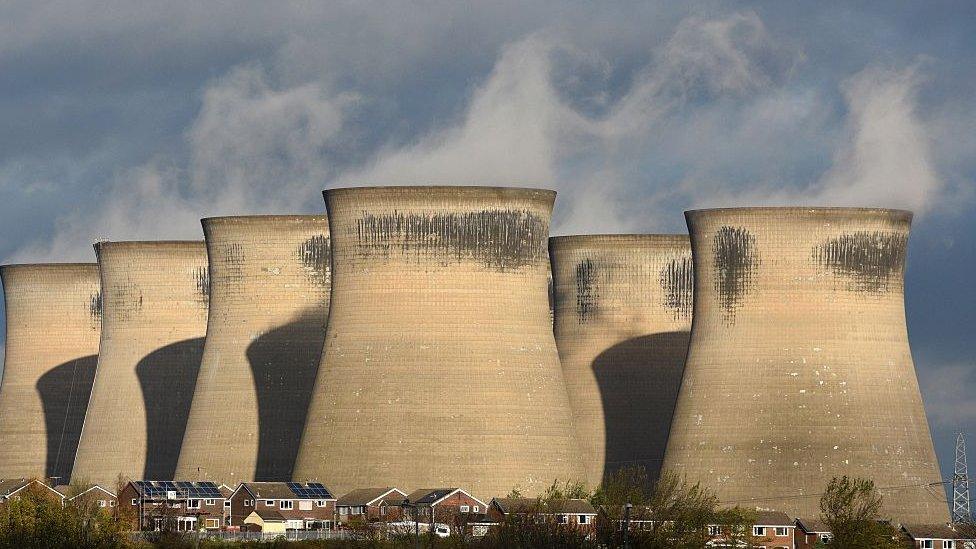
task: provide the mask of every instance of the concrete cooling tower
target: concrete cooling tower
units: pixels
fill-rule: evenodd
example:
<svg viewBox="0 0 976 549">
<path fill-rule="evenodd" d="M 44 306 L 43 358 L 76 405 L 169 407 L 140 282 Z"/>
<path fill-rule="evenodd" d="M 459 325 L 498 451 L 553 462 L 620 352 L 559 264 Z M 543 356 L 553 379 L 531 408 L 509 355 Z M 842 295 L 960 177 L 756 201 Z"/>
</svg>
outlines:
<svg viewBox="0 0 976 549">
<path fill-rule="evenodd" d="M 233 484 L 245 481 L 290 481 L 322 350 L 330 295 L 331 275 L 328 223 L 325 215 L 309 216 L 256 216 L 203 219 L 210 269 L 210 310 L 202 363 L 176 475 L 180 479 L 193 480 L 206 479 Z"/>
<path fill-rule="evenodd" d="M 664 453 L 687 350 L 692 311 L 693 281 L 690 243 L 687 235 L 587 235 L 550 238 L 555 304 L 555 334 L 578 435 L 585 456 L 588 486 L 597 487 L 605 476 L 622 467 L 644 466 L 651 481 L 657 477 Z"/>
<path fill-rule="evenodd" d="M 2 383 L 0 391 L 0 478 L 57 477 L 58 482 L 66 483 L 69 478 L 94 377 L 101 323 L 98 267 L 94 264 L 38 264 L 0 266 L 6 304 L 6 345 Z"/>
<path fill-rule="evenodd" d="M 202 242 L 102 242 L 95 246 L 101 273 L 102 301 L 102 330 L 96 375 L 80 441 L 72 478 L 114 487 L 119 473 L 131 479 L 169 480 L 173 478 L 200 363 L 206 326 L 209 295 L 209 281 L 205 246 Z"/>
<path fill-rule="evenodd" d="M 891 210 L 832 208 L 753 208 L 691 211 L 686 214 L 694 253 L 695 287 L 693 326 L 687 361 L 663 466 L 713 489 L 723 503 L 775 509 L 797 516 L 819 516 L 819 496 L 832 478 L 849 475 L 873 480 L 884 498 L 883 514 L 896 522 L 939 523 L 949 520 L 947 506 L 908 343 L 903 298 L 904 271 L 911 212 Z"/>
<path fill-rule="evenodd" d="M 325 347 L 294 475 L 295 479 L 327 479 L 338 493 L 365 486 L 461 486 L 483 496 L 505 494 L 517 486 L 528 495 L 538 494 L 556 479 L 583 479 L 582 457 L 574 436 L 569 405 L 549 317 L 547 269 L 548 262 L 547 235 L 555 192 L 540 190 L 473 187 L 390 187 L 327 190 L 325 194 L 333 249 L 333 290 Z"/>
</svg>

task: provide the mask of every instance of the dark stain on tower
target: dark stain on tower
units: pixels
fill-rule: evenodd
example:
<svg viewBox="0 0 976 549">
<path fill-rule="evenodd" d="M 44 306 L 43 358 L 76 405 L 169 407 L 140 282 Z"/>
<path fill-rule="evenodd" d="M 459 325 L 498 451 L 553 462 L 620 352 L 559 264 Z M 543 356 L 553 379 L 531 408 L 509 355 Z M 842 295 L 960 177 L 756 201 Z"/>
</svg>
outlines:
<svg viewBox="0 0 976 549">
<path fill-rule="evenodd" d="M 363 255 L 401 253 L 404 257 L 414 253 L 418 258 L 432 256 L 455 261 L 469 260 L 482 263 L 489 269 L 504 271 L 534 264 L 547 257 L 548 223 L 534 213 L 523 210 L 483 210 L 472 212 L 448 213 L 403 213 L 395 211 L 387 214 L 370 214 L 364 212 L 357 222 L 358 245 Z"/>
<path fill-rule="evenodd" d="M 597 266 L 591 259 L 584 259 L 577 264 L 575 269 L 576 289 L 576 308 L 578 321 L 582 323 L 596 313 L 599 297 L 597 286 Z"/>
<path fill-rule="evenodd" d="M 744 228 L 723 226 L 714 235 L 713 250 L 716 273 L 715 284 L 724 313 L 725 320 L 728 325 L 734 324 L 735 312 L 742 299 L 751 287 L 753 275 L 760 263 L 755 244 L 755 237 Z"/>
<path fill-rule="evenodd" d="M 324 235 L 316 235 L 303 242 L 299 248 L 298 253 L 304 267 L 310 276 L 310 280 L 318 281 L 321 284 L 326 285 L 330 283 L 331 263 L 331 242 L 328 236 Z"/>
<path fill-rule="evenodd" d="M 199 301 L 205 306 L 209 305 L 210 289 L 209 267 L 201 266 L 195 268 L 193 272 L 193 277 L 195 284 L 197 293 L 199 297 Z"/>
<path fill-rule="evenodd" d="M 101 291 L 95 291 L 90 295 L 88 303 L 88 309 L 89 315 L 93 323 L 93 329 L 97 329 L 97 326 L 101 323 L 102 303 Z"/>
<path fill-rule="evenodd" d="M 813 249 L 813 260 L 819 265 L 826 268 L 838 277 L 846 277 L 850 282 L 848 289 L 859 292 L 882 293 L 889 292 L 889 284 L 896 284 L 901 281 L 906 257 L 908 234 L 883 231 L 860 231 L 831 238 Z"/>
<path fill-rule="evenodd" d="M 660 272 L 659 280 L 663 292 L 663 305 L 673 312 L 675 319 L 692 317 L 694 288 L 693 263 L 691 257 L 672 258 Z"/>
</svg>

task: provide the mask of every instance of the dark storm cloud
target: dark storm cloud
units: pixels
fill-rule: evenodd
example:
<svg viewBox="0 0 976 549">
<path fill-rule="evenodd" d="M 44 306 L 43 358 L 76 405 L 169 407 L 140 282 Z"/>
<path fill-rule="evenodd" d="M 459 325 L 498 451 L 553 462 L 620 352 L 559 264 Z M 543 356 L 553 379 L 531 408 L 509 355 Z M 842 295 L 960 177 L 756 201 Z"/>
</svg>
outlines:
<svg viewBox="0 0 976 549">
<path fill-rule="evenodd" d="M 971 329 L 976 319 L 973 180 L 976 175 L 976 58 L 975 7 L 967 2 L 806 3 L 581 3 L 525 2 L 412 6 L 400 3 L 260 3 L 227 5 L 193 2 L 153 4 L 24 1 L 0 7 L 0 232 L 0 255 L 8 261 L 90 259 L 93 239 L 200 237 L 199 216 L 235 213 L 322 211 L 320 188 L 341 184 L 466 183 L 551 186 L 559 190 L 554 231 L 683 231 L 682 209 L 719 204 L 815 203 L 896 206 L 917 210 L 906 282 L 912 344 L 945 474 L 949 472 L 953 429 L 969 429 L 976 415 L 970 394 L 976 387 Z"/>
</svg>

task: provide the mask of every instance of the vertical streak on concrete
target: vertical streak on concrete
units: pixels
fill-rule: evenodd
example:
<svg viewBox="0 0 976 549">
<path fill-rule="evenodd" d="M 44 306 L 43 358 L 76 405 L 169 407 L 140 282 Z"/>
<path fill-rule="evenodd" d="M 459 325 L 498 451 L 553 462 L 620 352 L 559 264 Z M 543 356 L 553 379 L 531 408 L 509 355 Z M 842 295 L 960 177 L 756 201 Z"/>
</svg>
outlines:
<svg viewBox="0 0 976 549">
<path fill-rule="evenodd" d="M 684 362 L 691 322 L 692 289 L 691 250 L 687 235 L 582 235 L 550 238 L 554 286 L 556 339 L 579 439 L 586 458 L 587 480 L 591 487 L 598 486 L 605 476 L 624 466 L 643 466 L 653 481 L 660 468 Z"/>
<path fill-rule="evenodd" d="M 723 502 L 777 509 L 795 515 L 818 517 L 818 497 L 832 477 L 847 475 L 873 479 L 885 499 L 883 515 L 902 523 L 941 523 L 949 518 L 945 497 L 941 481 L 912 360 L 905 321 L 903 279 L 911 212 L 892 210 L 845 208 L 745 208 L 693 211 L 686 214 L 692 240 L 695 275 L 694 317 L 689 352 L 664 466 L 714 489 Z"/>
<path fill-rule="evenodd" d="M 290 480 L 323 345 L 331 284 L 331 255 L 326 215 L 301 216 L 252 216 L 203 219 L 210 267 L 211 292 L 207 336 L 200 373 L 176 477 L 187 480 L 205 479 L 232 484 L 247 481 L 279 481 Z"/>
<path fill-rule="evenodd" d="M 554 198 L 552 191 L 477 187 L 384 187 L 325 191 L 333 253 L 333 289 L 324 351 L 294 475 L 296 480 L 321 479 L 339 493 L 364 486 L 464 486 L 483 497 L 508 493 L 515 485 L 530 495 L 542 492 L 554 479 L 582 479 L 582 458 L 573 432 L 571 414 L 549 317 L 547 232 Z"/>
<path fill-rule="evenodd" d="M 199 367 L 206 327 L 208 290 L 203 283 L 208 277 L 204 242 L 104 242 L 95 245 L 101 272 L 103 327 L 96 375 L 76 457 L 73 477 L 113 487 L 118 474 L 131 478 L 171 478 L 179 454 L 189 406 Z M 172 403 L 163 409 L 160 403 Z"/>
<path fill-rule="evenodd" d="M 96 304 L 99 300 L 99 276 L 96 264 L 42 264 L 38 265 L 10 265 L 0 268 L 6 304 L 6 349 L 2 383 L 0 387 L 0 474 L 6 478 L 58 476 L 62 482 L 68 481 L 77 443 L 77 427 L 82 422 L 91 386 L 91 356 L 97 354 L 101 320 Z"/>
</svg>

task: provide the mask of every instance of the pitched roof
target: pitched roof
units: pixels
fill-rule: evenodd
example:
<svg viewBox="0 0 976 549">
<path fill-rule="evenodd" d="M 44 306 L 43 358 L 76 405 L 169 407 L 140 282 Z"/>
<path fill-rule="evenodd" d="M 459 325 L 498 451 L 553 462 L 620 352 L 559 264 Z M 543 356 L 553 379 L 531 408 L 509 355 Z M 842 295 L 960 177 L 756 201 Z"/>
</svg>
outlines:
<svg viewBox="0 0 976 549">
<path fill-rule="evenodd" d="M 416 490 L 407 495 L 407 498 L 411 503 L 425 505 L 430 505 L 459 489 L 456 488 L 427 488 Z"/>
<path fill-rule="evenodd" d="M 265 522 L 284 522 L 286 519 L 281 513 L 276 510 L 272 509 L 256 509 L 251 513 L 257 515 Z"/>
<path fill-rule="evenodd" d="M 32 481 L 22 478 L 20 479 L 0 479 L 0 497 L 8 497 L 14 493 L 22 489 Z"/>
<path fill-rule="evenodd" d="M 785 512 L 763 510 L 765 511 L 759 511 L 753 525 L 760 526 L 771 526 L 790 527 L 795 525 L 795 523 Z"/>
<path fill-rule="evenodd" d="M 903 525 L 902 527 L 905 532 L 915 540 L 924 539 L 931 539 L 952 540 L 961 539 L 961 536 L 947 524 L 914 524 L 912 525 Z"/>
<path fill-rule="evenodd" d="M 338 498 L 336 506 L 366 506 L 374 504 L 378 500 L 384 499 L 388 500 L 403 500 L 407 495 L 396 488 L 388 487 L 380 488 L 365 488 L 354 490 Z"/>
<path fill-rule="evenodd" d="M 534 511 L 547 514 L 563 513 L 568 514 L 596 514 L 596 510 L 588 501 L 581 499 L 557 499 L 546 501 L 536 498 L 495 498 L 491 501 L 505 514 L 530 512 Z"/>
<path fill-rule="evenodd" d="M 102 492 L 113 498 L 117 495 L 97 484 L 93 484 L 84 490 L 67 499 L 72 500 L 90 492 L 94 490 Z M 61 493 L 67 495 L 65 492 L 58 490 Z"/>
<path fill-rule="evenodd" d="M 830 530 L 826 524 L 817 519 L 797 518 L 796 523 L 803 531 L 810 534 L 818 533 L 830 533 Z"/>
<path fill-rule="evenodd" d="M 218 489 L 222 496 L 226 499 L 230 497 L 235 490 L 231 488 L 224 484 L 218 485 Z"/>
<path fill-rule="evenodd" d="M 256 499 L 334 499 L 330 491 L 323 488 L 326 497 L 321 496 L 299 495 L 288 485 L 295 484 L 304 489 L 308 487 L 308 484 L 281 482 L 247 482 L 240 485 L 246 488 Z"/>
</svg>

